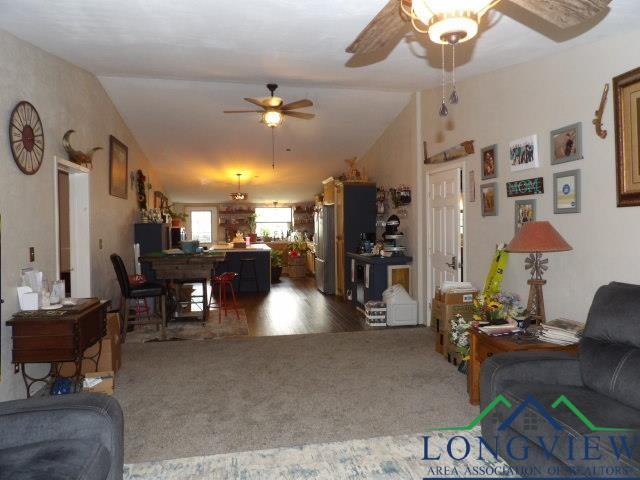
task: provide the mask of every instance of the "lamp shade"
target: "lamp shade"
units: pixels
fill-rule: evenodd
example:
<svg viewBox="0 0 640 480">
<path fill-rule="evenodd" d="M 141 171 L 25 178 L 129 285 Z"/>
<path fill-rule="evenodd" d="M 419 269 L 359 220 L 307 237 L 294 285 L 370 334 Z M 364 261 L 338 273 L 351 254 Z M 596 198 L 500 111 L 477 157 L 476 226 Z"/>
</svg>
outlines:
<svg viewBox="0 0 640 480">
<path fill-rule="evenodd" d="M 524 224 L 508 245 L 505 251 L 516 253 L 551 252 L 559 252 L 572 250 L 572 248 L 566 241 L 548 221 L 537 221 Z"/>
</svg>

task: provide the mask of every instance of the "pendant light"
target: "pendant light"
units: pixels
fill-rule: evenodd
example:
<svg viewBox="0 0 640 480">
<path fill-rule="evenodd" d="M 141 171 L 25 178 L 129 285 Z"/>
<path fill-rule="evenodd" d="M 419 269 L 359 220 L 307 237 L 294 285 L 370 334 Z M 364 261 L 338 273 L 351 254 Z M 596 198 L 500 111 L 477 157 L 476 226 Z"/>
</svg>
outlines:
<svg viewBox="0 0 640 480">
<path fill-rule="evenodd" d="M 230 193 L 230 196 L 233 201 L 240 201 L 245 200 L 248 198 L 248 194 L 244 192 L 241 192 L 240 185 L 240 179 L 242 175 L 242 173 L 236 173 L 238 185 L 238 190 L 239 191 Z"/>
</svg>

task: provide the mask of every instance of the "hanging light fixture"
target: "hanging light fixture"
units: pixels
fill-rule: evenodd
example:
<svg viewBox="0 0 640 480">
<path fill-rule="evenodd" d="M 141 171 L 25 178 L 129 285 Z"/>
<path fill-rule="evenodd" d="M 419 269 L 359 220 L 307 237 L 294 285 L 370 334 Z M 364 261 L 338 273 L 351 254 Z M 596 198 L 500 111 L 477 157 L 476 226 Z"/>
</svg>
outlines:
<svg viewBox="0 0 640 480">
<path fill-rule="evenodd" d="M 443 92 L 439 115 L 444 117 L 448 115 L 448 109 L 446 105 L 446 96 L 445 45 L 451 45 L 453 50 L 452 57 L 452 91 L 449 97 L 449 104 L 458 104 L 459 98 L 455 83 L 455 45 L 468 41 L 477 35 L 481 19 L 484 14 L 500 2 L 500 0 L 410 0 L 410 7 L 407 0 L 402 0 L 401 5 L 404 12 L 411 20 L 414 29 L 420 33 L 426 33 L 432 42 L 442 45 L 442 86 Z"/>
<path fill-rule="evenodd" d="M 284 115 L 280 111 L 276 110 L 266 110 L 261 116 L 261 122 L 267 126 L 271 128 L 276 128 L 282 125 L 284 119 Z"/>
<path fill-rule="evenodd" d="M 239 191 L 230 193 L 230 196 L 232 200 L 236 201 L 240 201 L 245 200 L 248 198 L 248 194 L 240 191 L 240 179 L 242 175 L 241 173 L 236 173 L 238 185 L 238 190 Z"/>
</svg>

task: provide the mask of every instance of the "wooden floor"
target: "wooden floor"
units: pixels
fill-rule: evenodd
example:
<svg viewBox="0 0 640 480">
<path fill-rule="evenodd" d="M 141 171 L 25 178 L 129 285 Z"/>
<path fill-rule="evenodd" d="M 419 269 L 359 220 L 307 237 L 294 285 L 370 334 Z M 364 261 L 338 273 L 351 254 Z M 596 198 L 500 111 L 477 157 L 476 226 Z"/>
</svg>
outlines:
<svg viewBox="0 0 640 480">
<path fill-rule="evenodd" d="M 364 322 L 364 317 L 350 304 L 333 295 L 324 295 L 316 288 L 315 279 L 311 276 L 298 279 L 292 279 L 288 277 L 282 277 L 280 283 L 272 284 L 270 294 L 242 294 L 239 299 L 242 307 L 246 312 L 250 336 L 263 336 L 356 331 L 368 329 Z"/>
</svg>

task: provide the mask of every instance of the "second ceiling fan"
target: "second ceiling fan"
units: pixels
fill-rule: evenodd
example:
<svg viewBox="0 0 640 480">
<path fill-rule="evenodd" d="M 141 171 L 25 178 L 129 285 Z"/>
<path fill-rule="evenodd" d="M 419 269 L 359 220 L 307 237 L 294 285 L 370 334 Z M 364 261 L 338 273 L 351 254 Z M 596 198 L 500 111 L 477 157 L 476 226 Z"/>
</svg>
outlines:
<svg viewBox="0 0 640 480">
<path fill-rule="evenodd" d="M 271 96 L 260 99 L 244 97 L 244 100 L 261 108 L 261 110 L 225 110 L 224 113 L 259 113 L 261 122 L 267 126 L 273 128 L 279 127 L 282 123 L 285 116 L 308 120 L 313 119 L 316 114 L 294 111 L 301 108 L 305 108 L 313 106 L 313 102 L 308 99 L 304 99 L 285 104 L 282 98 L 275 95 L 275 92 L 278 87 L 278 84 L 266 84 L 267 88 L 270 92 Z"/>
</svg>

